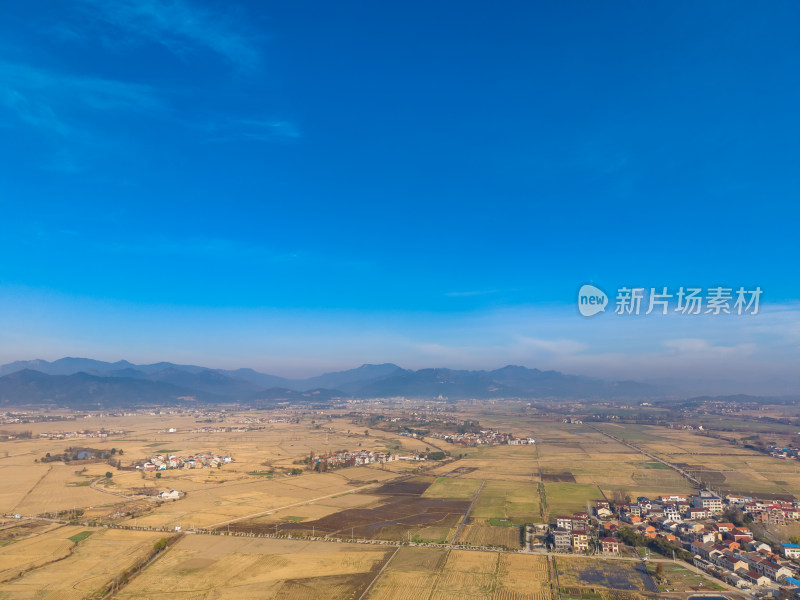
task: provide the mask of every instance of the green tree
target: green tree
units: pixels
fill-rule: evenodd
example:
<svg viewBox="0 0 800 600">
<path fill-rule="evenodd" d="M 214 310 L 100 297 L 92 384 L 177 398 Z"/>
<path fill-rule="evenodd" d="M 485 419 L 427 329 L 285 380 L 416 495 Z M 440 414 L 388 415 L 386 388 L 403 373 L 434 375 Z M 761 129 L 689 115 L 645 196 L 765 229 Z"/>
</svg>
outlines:
<svg viewBox="0 0 800 600">
<path fill-rule="evenodd" d="M 113 477 L 113 473 L 111 472 L 106 472 L 105 474 L 105 478 L 107 479 L 111 479 Z"/>
</svg>

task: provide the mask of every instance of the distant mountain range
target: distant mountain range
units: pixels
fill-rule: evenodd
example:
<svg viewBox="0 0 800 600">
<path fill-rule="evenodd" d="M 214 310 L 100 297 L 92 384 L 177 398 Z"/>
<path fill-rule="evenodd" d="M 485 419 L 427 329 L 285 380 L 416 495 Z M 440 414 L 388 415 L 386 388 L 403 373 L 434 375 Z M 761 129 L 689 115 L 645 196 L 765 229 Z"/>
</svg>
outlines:
<svg viewBox="0 0 800 600">
<path fill-rule="evenodd" d="M 0 366 L 0 407 L 41 404 L 79 408 L 120 407 L 187 402 L 215 403 L 238 402 L 253 404 L 266 404 L 283 401 L 298 402 L 326 402 L 335 397 L 395 397 L 467 399 L 512 398 L 648 398 L 662 394 L 661 388 L 631 381 L 613 382 L 517 366 L 508 366 L 493 371 L 438 369 L 407 370 L 393 364 L 363 365 L 355 369 L 328 373 L 305 379 L 288 379 L 247 369 L 227 370 L 163 362 L 139 366 L 124 360 L 111 363 L 92 359 L 67 357 L 51 362 L 42 360 L 20 361 Z"/>
</svg>

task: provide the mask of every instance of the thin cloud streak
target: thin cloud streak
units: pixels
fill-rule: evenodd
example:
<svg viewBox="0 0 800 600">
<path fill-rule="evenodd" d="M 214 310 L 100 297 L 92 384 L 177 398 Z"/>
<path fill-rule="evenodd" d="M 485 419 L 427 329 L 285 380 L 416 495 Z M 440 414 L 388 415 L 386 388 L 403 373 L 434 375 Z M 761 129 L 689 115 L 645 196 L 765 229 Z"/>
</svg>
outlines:
<svg viewBox="0 0 800 600">
<path fill-rule="evenodd" d="M 150 86 L 94 77 L 77 76 L 59 73 L 27 65 L 0 62 L 0 78 L 3 82 L 3 89 L 0 95 L 0 104 L 18 120 L 42 132 L 64 137 L 85 132 L 77 123 L 78 119 L 69 117 L 79 110 L 112 111 L 149 111 L 163 110 L 163 105 L 155 90 Z"/>
<path fill-rule="evenodd" d="M 227 15 L 200 8 L 182 0 L 118 0 L 111 2 L 104 0 L 82 0 L 88 14 L 123 31 L 132 38 L 145 40 L 162 45 L 181 59 L 185 59 L 200 48 L 211 51 L 227 60 L 238 68 L 253 70 L 259 66 L 261 59 L 253 39 L 243 34 Z"/>
</svg>

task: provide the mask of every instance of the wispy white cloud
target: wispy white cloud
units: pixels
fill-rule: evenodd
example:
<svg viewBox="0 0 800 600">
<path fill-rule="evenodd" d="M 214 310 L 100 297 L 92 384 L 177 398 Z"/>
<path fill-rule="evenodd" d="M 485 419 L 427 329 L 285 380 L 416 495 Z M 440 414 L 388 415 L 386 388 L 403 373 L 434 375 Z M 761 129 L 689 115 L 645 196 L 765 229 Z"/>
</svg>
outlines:
<svg viewBox="0 0 800 600">
<path fill-rule="evenodd" d="M 537 350 L 542 350 L 549 353 L 557 355 L 569 355 L 578 353 L 587 349 L 587 345 L 578 341 L 567 339 L 545 339 L 519 336 L 518 340 L 522 346 Z"/>
<path fill-rule="evenodd" d="M 260 64 L 260 54 L 256 46 L 254 38 L 243 33 L 242 19 L 233 19 L 230 14 L 204 8 L 183 0 L 81 0 L 87 15 L 112 26 L 123 32 L 131 39 L 145 40 L 162 45 L 175 55 L 185 58 L 203 49 L 213 52 L 227 60 L 238 68 L 251 70 Z"/>
<path fill-rule="evenodd" d="M 210 141 L 219 142 L 256 141 L 274 142 L 283 140 L 287 141 L 300 139 L 302 135 L 298 128 L 289 121 L 278 119 L 219 119 L 221 120 L 195 123 L 190 123 L 189 126 L 207 132 Z"/>
<path fill-rule="evenodd" d="M 150 86 L 101 78 L 63 74 L 31 66 L 0 61 L 0 80 L 3 84 L 0 93 L 0 106 L 19 121 L 43 132 L 63 137 L 79 135 L 83 132 L 74 118 L 70 118 L 77 110 L 108 111 L 130 110 L 143 111 L 161 110 L 163 106 L 155 91 Z"/>
<path fill-rule="evenodd" d="M 462 291 L 457 291 L 447 292 L 445 295 L 449 297 L 467 297 L 488 295 L 498 293 L 500 290 L 484 290 Z"/>
</svg>

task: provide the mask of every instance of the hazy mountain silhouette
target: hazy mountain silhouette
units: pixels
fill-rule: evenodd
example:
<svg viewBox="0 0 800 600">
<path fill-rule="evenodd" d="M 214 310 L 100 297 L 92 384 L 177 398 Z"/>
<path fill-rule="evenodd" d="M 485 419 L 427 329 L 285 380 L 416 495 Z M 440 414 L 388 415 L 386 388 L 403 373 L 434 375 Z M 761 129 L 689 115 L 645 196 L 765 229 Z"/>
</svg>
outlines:
<svg viewBox="0 0 800 600">
<path fill-rule="evenodd" d="M 0 367 L 0 405 L 27 404 L 49 404 L 78 407 L 173 403 L 182 397 L 190 397 L 200 402 L 251 402 L 275 400 L 302 401 L 327 401 L 334 397 L 397 397 L 466 399 L 509 398 L 646 398 L 663 396 L 663 388 L 631 381 L 614 382 L 512 365 L 491 371 L 477 370 L 432 369 L 407 370 L 391 363 L 375 365 L 366 364 L 354 369 L 328 373 L 305 379 L 288 379 L 247 369 L 223 370 L 164 362 L 146 365 L 136 365 L 124 360 L 112 363 L 83 358 L 65 358 L 51 362 L 39 360 L 14 362 Z"/>
</svg>

